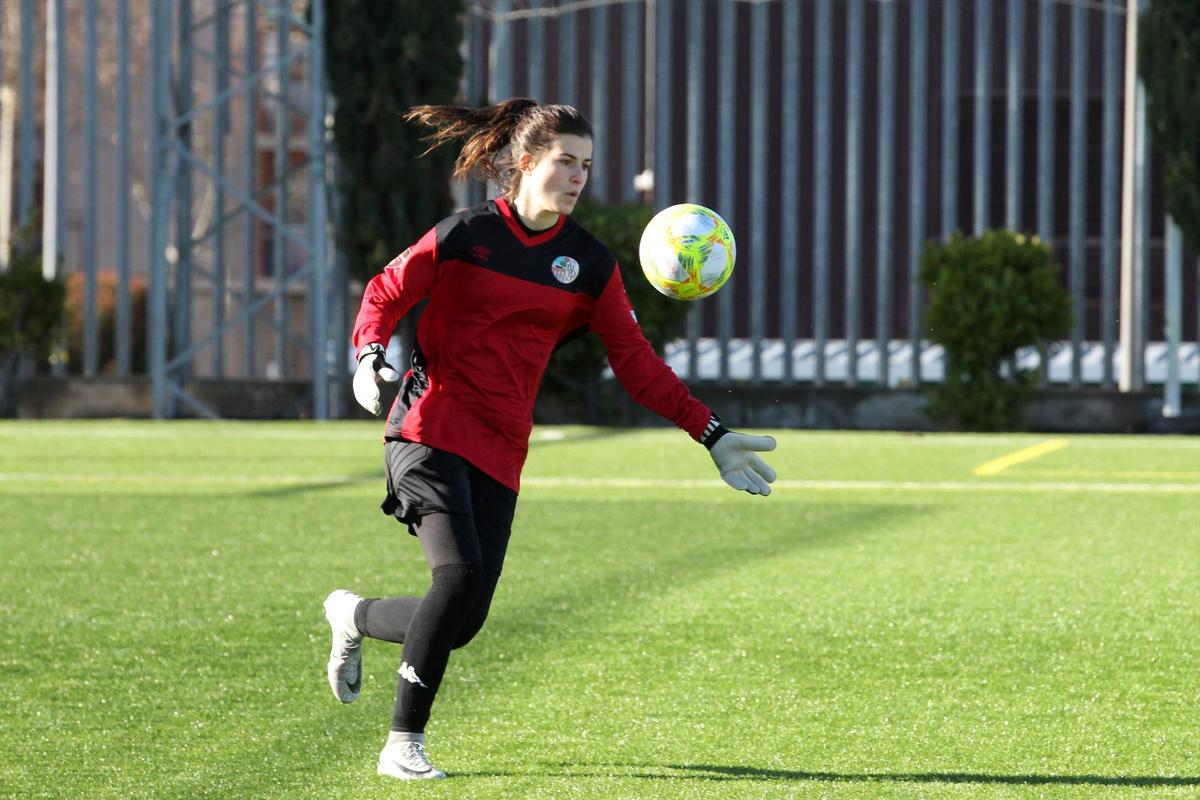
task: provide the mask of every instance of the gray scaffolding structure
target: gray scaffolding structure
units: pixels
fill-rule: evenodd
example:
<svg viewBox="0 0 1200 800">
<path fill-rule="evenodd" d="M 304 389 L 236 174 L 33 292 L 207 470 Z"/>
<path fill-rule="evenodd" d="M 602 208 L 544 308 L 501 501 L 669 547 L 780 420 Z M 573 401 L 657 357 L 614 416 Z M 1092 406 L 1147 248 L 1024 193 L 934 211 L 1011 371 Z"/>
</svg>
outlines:
<svg viewBox="0 0 1200 800">
<path fill-rule="evenodd" d="M 289 372 L 289 344 L 298 344 L 308 357 L 314 419 L 341 415 L 339 331 L 345 328 L 344 284 L 328 246 L 326 82 L 324 72 L 324 0 L 311 0 L 308 19 L 301 19 L 288 0 L 218 1 L 204 18 L 193 19 L 193 0 L 151 4 L 150 172 L 151 200 L 148 315 L 150 335 L 148 367 L 153 387 L 152 412 L 155 419 L 175 416 L 178 402 L 204 417 L 217 418 L 217 413 L 186 390 L 196 355 L 211 348 L 215 377 L 224 378 L 222 338 L 235 327 L 243 326 L 244 376 L 255 377 L 257 356 L 254 320 L 271 306 L 275 362 L 281 378 Z M 234 98 L 245 97 L 243 176 L 232 175 L 225 167 L 225 145 Z M 270 181 L 258 181 L 259 98 L 273 105 L 273 167 Z M 288 328 L 287 291 L 307 280 L 307 336 L 298 342 Z M 243 287 L 235 288 L 227 282 L 225 234 L 236 226 L 243 226 Z M 213 299 L 213 326 L 193 341 L 194 290 L 200 280 L 209 281 Z M 211 182 L 216 206 L 209 225 L 197 232 L 192 216 L 198 176 Z M 288 219 L 288 183 L 302 173 L 306 178 L 306 212 L 297 220 Z M 233 68 L 230 44 L 231 18 L 239 5 L 244 16 L 244 51 L 240 71 Z M 254 266 L 258 241 L 270 246 L 272 288 L 260 293 Z M 274 30 L 274 58 L 260 64 L 258 11 L 265 9 Z M 215 133 L 210 154 L 193 148 L 193 125 L 210 114 Z M 213 94 L 199 99 L 194 92 L 197 57 L 207 60 L 213 71 Z M 292 115 L 305 117 L 303 156 L 298 163 L 288 154 Z M 303 104 L 295 104 L 293 67 L 304 65 Z M 285 257 L 289 244 L 304 255 L 303 263 L 289 270 Z M 213 50 L 196 47 L 197 34 L 212 28 Z M 202 245 L 212 249 L 207 270 L 192 257 Z M 240 299 L 240 309 L 227 316 L 226 305 L 231 296 Z M 294 47 L 293 32 L 303 35 L 304 45 Z"/>
</svg>

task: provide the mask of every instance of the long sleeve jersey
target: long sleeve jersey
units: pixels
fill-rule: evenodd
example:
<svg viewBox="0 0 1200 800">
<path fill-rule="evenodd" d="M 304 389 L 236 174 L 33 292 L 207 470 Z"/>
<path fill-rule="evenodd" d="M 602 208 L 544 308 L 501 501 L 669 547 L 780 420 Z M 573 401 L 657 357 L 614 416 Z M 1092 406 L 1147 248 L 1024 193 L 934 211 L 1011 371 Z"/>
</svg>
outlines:
<svg viewBox="0 0 1200 800">
<path fill-rule="evenodd" d="M 369 343 L 387 343 L 399 319 L 424 297 L 430 300 L 417 325 L 413 362 L 388 417 L 384 436 L 399 437 L 457 454 L 516 492 L 527 453 L 536 395 L 553 350 L 563 339 L 585 330 L 597 334 L 606 348 L 614 375 L 637 402 L 669 420 L 701 442 L 716 424 L 715 418 L 655 352 L 638 325 L 612 252 L 567 216 L 561 216 L 554 226 L 542 232 L 527 231 L 503 197 L 450 215 L 392 261 L 367 285 L 352 336 L 357 351 Z"/>
</svg>

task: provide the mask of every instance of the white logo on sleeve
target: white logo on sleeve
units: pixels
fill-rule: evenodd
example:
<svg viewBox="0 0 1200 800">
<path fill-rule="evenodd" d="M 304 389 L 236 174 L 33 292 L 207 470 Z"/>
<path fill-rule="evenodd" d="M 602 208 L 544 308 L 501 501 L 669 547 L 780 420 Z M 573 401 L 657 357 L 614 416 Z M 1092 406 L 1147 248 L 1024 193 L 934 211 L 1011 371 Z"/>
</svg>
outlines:
<svg viewBox="0 0 1200 800">
<path fill-rule="evenodd" d="M 579 263 L 574 259 L 568 256 L 560 256 L 553 261 L 551 267 L 552 273 L 559 282 L 566 284 L 573 282 L 578 276 L 580 269 Z"/>
<path fill-rule="evenodd" d="M 424 688 L 429 688 L 419 677 L 412 666 L 407 664 L 407 662 L 402 662 L 398 672 L 401 677 L 410 683 L 420 686 Z"/>
</svg>

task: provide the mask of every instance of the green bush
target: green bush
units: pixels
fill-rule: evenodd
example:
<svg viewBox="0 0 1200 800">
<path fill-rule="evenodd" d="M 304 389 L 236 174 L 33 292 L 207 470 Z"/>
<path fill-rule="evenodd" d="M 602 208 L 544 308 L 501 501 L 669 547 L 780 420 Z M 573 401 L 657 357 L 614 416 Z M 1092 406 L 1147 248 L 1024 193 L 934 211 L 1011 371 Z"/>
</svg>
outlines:
<svg viewBox="0 0 1200 800">
<path fill-rule="evenodd" d="M 1048 246 L 1037 238 L 1003 230 L 986 232 L 974 239 L 955 233 L 947 243 L 928 243 L 923 254 L 921 279 L 929 294 L 925 317 L 928 335 L 945 348 L 947 359 L 945 381 L 930 390 L 930 415 L 950 428 L 968 430 L 1019 430 L 1023 406 L 1038 372 L 1016 369 L 1015 354 L 1022 347 L 1044 345 L 1070 328 L 1072 317 L 1070 298 L 1058 279 L 1059 269 Z"/>
<path fill-rule="evenodd" d="M 588 198 L 579 201 L 571 217 L 608 247 L 613 253 L 621 267 L 622 278 L 642 329 L 657 352 L 661 354 L 666 343 L 680 335 L 690 307 L 689 303 L 672 300 L 655 291 L 642 275 L 638 257 L 638 245 L 642 231 L 652 216 L 652 210 L 638 202 L 608 205 Z M 554 354 L 543 383 L 542 395 L 585 395 L 594 398 L 605 363 L 605 350 L 597 337 L 590 335 L 563 346 Z"/>
<path fill-rule="evenodd" d="M 16 399 L 15 387 L 23 363 L 32 363 L 35 368 L 47 363 L 58 339 L 63 317 L 65 289 L 61 279 L 44 279 L 42 272 L 42 254 L 35 232 L 41 229 L 36 215 L 22 229 L 17 230 L 12 244 L 7 272 L 0 272 L 0 416 L 10 416 L 15 409 Z"/>
</svg>

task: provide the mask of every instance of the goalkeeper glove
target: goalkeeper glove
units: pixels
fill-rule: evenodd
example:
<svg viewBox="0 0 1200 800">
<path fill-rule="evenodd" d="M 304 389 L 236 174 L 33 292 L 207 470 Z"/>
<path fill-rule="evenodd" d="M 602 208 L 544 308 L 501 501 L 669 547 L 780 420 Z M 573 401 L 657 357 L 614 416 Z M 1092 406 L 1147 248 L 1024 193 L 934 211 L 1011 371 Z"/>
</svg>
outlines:
<svg viewBox="0 0 1200 800">
<path fill-rule="evenodd" d="M 371 414 L 378 416 L 381 412 L 379 380 L 391 383 L 397 383 L 400 377 L 397 371 L 385 361 L 383 345 L 372 343 L 363 347 L 358 356 L 358 365 L 353 380 L 353 390 L 356 401 Z"/>
<path fill-rule="evenodd" d="M 773 437 L 745 435 L 726 429 L 715 416 L 710 423 L 710 432 L 702 439 L 725 482 L 732 487 L 753 494 L 767 496 L 771 491 L 769 484 L 776 480 L 776 472 L 759 457 L 756 453 L 775 450 L 776 443 Z"/>
</svg>

